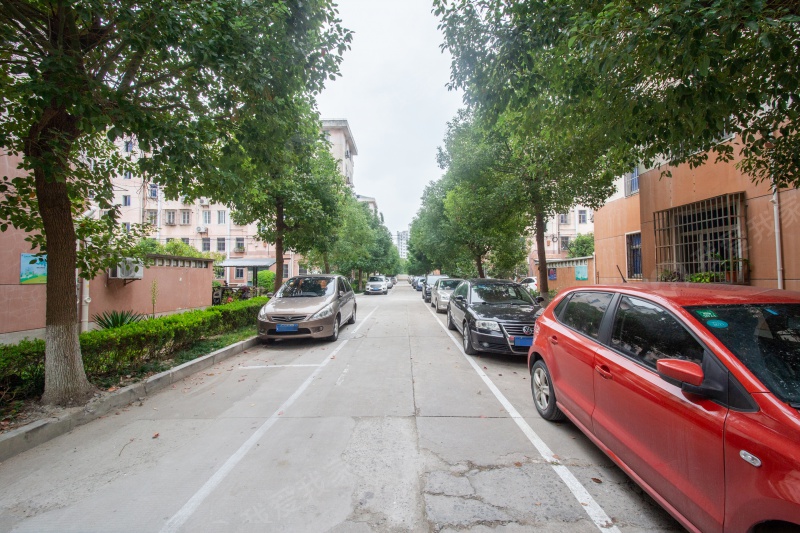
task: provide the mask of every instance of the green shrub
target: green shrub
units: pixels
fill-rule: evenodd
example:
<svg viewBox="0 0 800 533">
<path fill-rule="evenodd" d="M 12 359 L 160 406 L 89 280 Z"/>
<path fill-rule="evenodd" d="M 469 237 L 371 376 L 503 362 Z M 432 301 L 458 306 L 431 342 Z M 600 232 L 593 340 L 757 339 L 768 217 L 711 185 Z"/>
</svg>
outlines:
<svg viewBox="0 0 800 533">
<path fill-rule="evenodd" d="M 259 310 L 269 300 L 265 296 L 235 302 L 206 309 L 165 316 L 126 324 L 115 328 L 94 330 L 80 335 L 81 352 L 86 373 L 90 381 L 96 382 L 109 376 L 122 375 L 137 373 L 142 367 L 153 362 L 168 359 L 176 352 L 187 348 L 202 339 L 255 325 Z M 0 411 L 15 400 L 32 398 L 42 394 L 44 386 L 44 370 L 45 344 L 43 340 L 25 340 L 15 345 L 0 345 Z"/>
<path fill-rule="evenodd" d="M 144 319 L 145 315 L 128 310 L 124 311 L 107 311 L 99 315 L 95 314 L 93 319 L 99 327 L 101 329 L 108 329 L 120 327 L 127 324 L 138 322 Z"/>
<path fill-rule="evenodd" d="M 274 292 L 275 289 L 274 284 L 276 273 L 268 270 L 262 270 L 258 272 L 257 280 L 258 282 L 258 287 L 263 288 L 265 292 Z"/>
</svg>

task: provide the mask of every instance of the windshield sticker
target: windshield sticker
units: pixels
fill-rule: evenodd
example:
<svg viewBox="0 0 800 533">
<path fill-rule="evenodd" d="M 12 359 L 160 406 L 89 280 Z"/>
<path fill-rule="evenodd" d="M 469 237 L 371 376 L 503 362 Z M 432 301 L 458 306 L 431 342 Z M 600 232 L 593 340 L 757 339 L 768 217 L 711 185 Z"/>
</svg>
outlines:
<svg viewBox="0 0 800 533">
<path fill-rule="evenodd" d="M 718 315 L 713 311 L 711 310 L 697 310 L 696 312 L 699 317 L 706 319 L 717 318 Z"/>
<path fill-rule="evenodd" d="M 714 319 L 715 320 L 710 320 L 705 324 L 709 327 L 719 329 L 727 328 L 728 327 L 728 323 L 722 320 Z"/>
<path fill-rule="evenodd" d="M 775 316 L 778 316 L 779 314 L 778 312 L 774 310 L 769 308 L 765 308 L 765 311 Z"/>
</svg>

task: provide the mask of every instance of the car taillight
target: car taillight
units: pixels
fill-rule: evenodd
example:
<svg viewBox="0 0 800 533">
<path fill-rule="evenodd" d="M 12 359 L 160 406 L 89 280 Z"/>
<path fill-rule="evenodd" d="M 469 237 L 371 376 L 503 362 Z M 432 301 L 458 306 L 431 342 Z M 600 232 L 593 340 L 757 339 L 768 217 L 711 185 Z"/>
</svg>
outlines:
<svg viewBox="0 0 800 533">
<path fill-rule="evenodd" d="M 534 325 L 533 335 L 534 337 L 537 336 L 540 330 L 539 322 L 537 320 Z"/>
</svg>

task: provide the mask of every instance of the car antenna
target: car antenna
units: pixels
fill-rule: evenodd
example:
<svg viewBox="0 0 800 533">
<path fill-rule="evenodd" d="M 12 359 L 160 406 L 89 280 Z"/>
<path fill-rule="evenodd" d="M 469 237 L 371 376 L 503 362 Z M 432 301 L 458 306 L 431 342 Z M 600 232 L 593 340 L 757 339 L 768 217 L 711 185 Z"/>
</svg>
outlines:
<svg viewBox="0 0 800 533">
<path fill-rule="evenodd" d="M 619 266 L 617 264 L 616 266 L 617 268 L 621 277 L 623 283 L 627 283 L 627 281 L 623 275 Z"/>
</svg>

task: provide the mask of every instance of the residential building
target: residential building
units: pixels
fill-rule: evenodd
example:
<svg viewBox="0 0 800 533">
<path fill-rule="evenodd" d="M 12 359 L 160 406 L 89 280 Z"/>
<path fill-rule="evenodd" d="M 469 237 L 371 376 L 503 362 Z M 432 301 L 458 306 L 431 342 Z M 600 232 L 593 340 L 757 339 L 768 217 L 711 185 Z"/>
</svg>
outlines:
<svg viewBox="0 0 800 533">
<path fill-rule="evenodd" d="M 354 183 L 353 179 L 354 173 L 354 156 L 358 155 L 357 148 L 347 119 L 327 119 L 322 121 L 322 128 L 325 133 L 330 144 L 331 153 L 338 162 L 339 160 L 340 172 L 345 179 L 346 184 L 350 187 L 354 187 Z"/>
<path fill-rule="evenodd" d="M 395 244 L 398 250 L 399 256 L 403 259 L 408 259 L 408 249 L 409 231 L 405 231 L 400 231 L 396 232 Z"/>
<path fill-rule="evenodd" d="M 374 197 L 370 197 L 358 194 L 356 194 L 356 199 L 360 202 L 364 203 L 368 205 L 373 214 L 378 215 L 379 213 L 376 199 Z"/>
<path fill-rule="evenodd" d="M 577 205 L 564 212 L 556 215 L 547 221 L 545 235 L 545 254 L 548 259 L 562 259 L 567 257 L 569 244 L 578 236 L 594 232 L 594 211 L 588 207 Z M 538 249 L 534 235 L 530 237 L 531 247 L 528 260 L 530 275 L 537 275 Z"/>
</svg>

